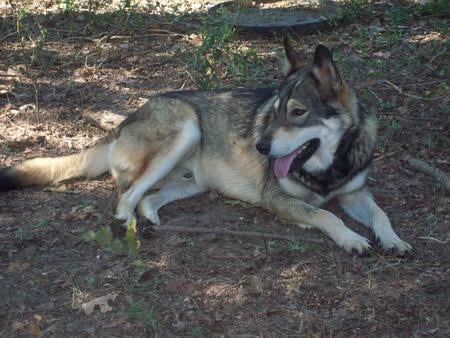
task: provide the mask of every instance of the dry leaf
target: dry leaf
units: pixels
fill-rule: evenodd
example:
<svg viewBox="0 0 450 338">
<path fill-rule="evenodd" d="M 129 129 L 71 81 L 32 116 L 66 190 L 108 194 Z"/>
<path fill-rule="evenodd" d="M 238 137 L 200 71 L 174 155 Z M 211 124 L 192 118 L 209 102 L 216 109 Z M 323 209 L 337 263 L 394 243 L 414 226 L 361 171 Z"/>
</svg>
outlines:
<svg viewBox="0 0 450 338">
<path fill-rule="evenodd" d="M 103 314 L 112 310 L 112 308 L 108 303 L 109 300 L 115 301 L 117 294 L 108 294 L 108 295 L 96 298 L 86 303 L 82 304 L 82 308 L 86 315 L 90 315 L 93 311 L 96 305 L 100 306 L 100 310 Z"/>
<path fill-rule="evenodd" d="M 388 51 L 386 52 L 377 51 L 379 52 L 374 52 L 373 55 L 378 57 L 385 58 L 387 59 L 391 57 L 392 53 Z"/>
</svg>

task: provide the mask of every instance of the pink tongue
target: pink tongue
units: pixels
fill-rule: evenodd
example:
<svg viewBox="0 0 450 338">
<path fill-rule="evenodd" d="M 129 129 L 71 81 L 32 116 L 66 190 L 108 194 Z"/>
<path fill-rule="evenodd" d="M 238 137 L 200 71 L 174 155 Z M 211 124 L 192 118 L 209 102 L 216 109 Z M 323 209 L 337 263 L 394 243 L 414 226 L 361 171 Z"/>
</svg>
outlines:
<svg viewBox="0 0 450 338">
<path fill-rule="evenodd" d="M 281 178 L 285 178 L 288 174 L 292 163 L 297 156 L 301 153 L 302 149 L 302 147 L 301 147 L 289 155 L 286 156 L 281 158 L 277 158 L 275 161 L 274 166 L 274 171 L 276 176 Z"/>
</svg>

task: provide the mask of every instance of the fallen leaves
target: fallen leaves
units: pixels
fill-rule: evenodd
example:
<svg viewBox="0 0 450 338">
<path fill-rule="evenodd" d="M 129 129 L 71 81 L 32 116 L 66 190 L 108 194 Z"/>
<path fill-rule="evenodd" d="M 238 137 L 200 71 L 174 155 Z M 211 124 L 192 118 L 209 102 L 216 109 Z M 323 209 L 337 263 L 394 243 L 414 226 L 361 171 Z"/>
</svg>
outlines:
<svg viewBox="0 0 450 338">
<path fill-rule="evenodd" d="M 86 303 L 83 303 L 81 307 L 86 315 L 90 315 L 93 311 L 96 306 L 98 305 L 100 309 L 101 313 L 104 313 L 112 311 L 113 307 L 109 305 L 108 301 L 115 301 L 117 295 L 118 294 L 115 293 L 111 294 L 107 294 L 107 295 L 96 298 Z"/>
</svg>

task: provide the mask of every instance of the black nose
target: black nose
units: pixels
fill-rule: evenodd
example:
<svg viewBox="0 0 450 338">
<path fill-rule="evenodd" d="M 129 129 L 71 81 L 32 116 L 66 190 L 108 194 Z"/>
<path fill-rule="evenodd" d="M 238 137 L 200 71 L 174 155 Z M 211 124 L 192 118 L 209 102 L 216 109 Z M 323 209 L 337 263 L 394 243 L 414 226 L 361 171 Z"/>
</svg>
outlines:
<svg viewBox="0 0 450 338">
<path fill-rule="evenodd" d="M 268 155 L 270 152 L 271 145 L 270 141 L 264 140 L 260 141 L 256 144 L 257 151 L 258 150 L 261 154 L 265 155 Z"/>
</svg>

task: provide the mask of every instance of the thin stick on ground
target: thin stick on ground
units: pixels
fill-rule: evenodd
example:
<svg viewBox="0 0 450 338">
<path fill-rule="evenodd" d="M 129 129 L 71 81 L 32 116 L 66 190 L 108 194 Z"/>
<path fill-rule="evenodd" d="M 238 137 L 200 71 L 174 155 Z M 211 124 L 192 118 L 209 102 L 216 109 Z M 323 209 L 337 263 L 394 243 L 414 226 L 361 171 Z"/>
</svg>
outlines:
<svg viewBox="0 0 450 338">
<path fill-rule="evenodd" d="M 432 241 L 437 243 L 446 245 L 446 244 L 450 243 L 450 239 L 442 240 L 432 237 L 426 236 L 425 236 L 420 236 L 422 237 L 417 237 L 419 238 L 417 239 L 426 240 Z"/>
<path fill-rule="evenodd" d="M 446 173 L 439 169 L 432 166 L 425 162 L 424 161 L 413 158 L 406 158 L 407 163 L 412 167 L 424 173 L 433 176 L 449 193 L 450 191 L 450 179 Z"/>
<path fill-rule="evenodd" d="M 225 229 L 217 228 L 193 227 L 175 226 L 167 225 L 162 226 L 153 226 L 152 228 L 157 231 L 184 233 L 214 234 L 221 235 L 231 235 L 236 236 L 256 238 L 269 239 L 277 239 L 292 242 L 296 240 L 296 238 L 289 236 L 261 232 L 229 230 Z M 319 244 L 324 244 L 323 240 L 315 238 L 302 237 L 297 240 L 310 243 Z"/>
<path fill-rule="evenodd" d="M 401 95 L 402 95 L 420 100 L 430 101 L 439 100 L 445 97 L 443 96 L 429 97 L 425 97 L 419 96 L 405 92 L 404 91 L 404 90 L 395 84 L 388 80 L 381 80 L 383 81 L 379 81 L 379 83 L 387 84 L 391 86 L 393 88 Z"/>
</svg>

